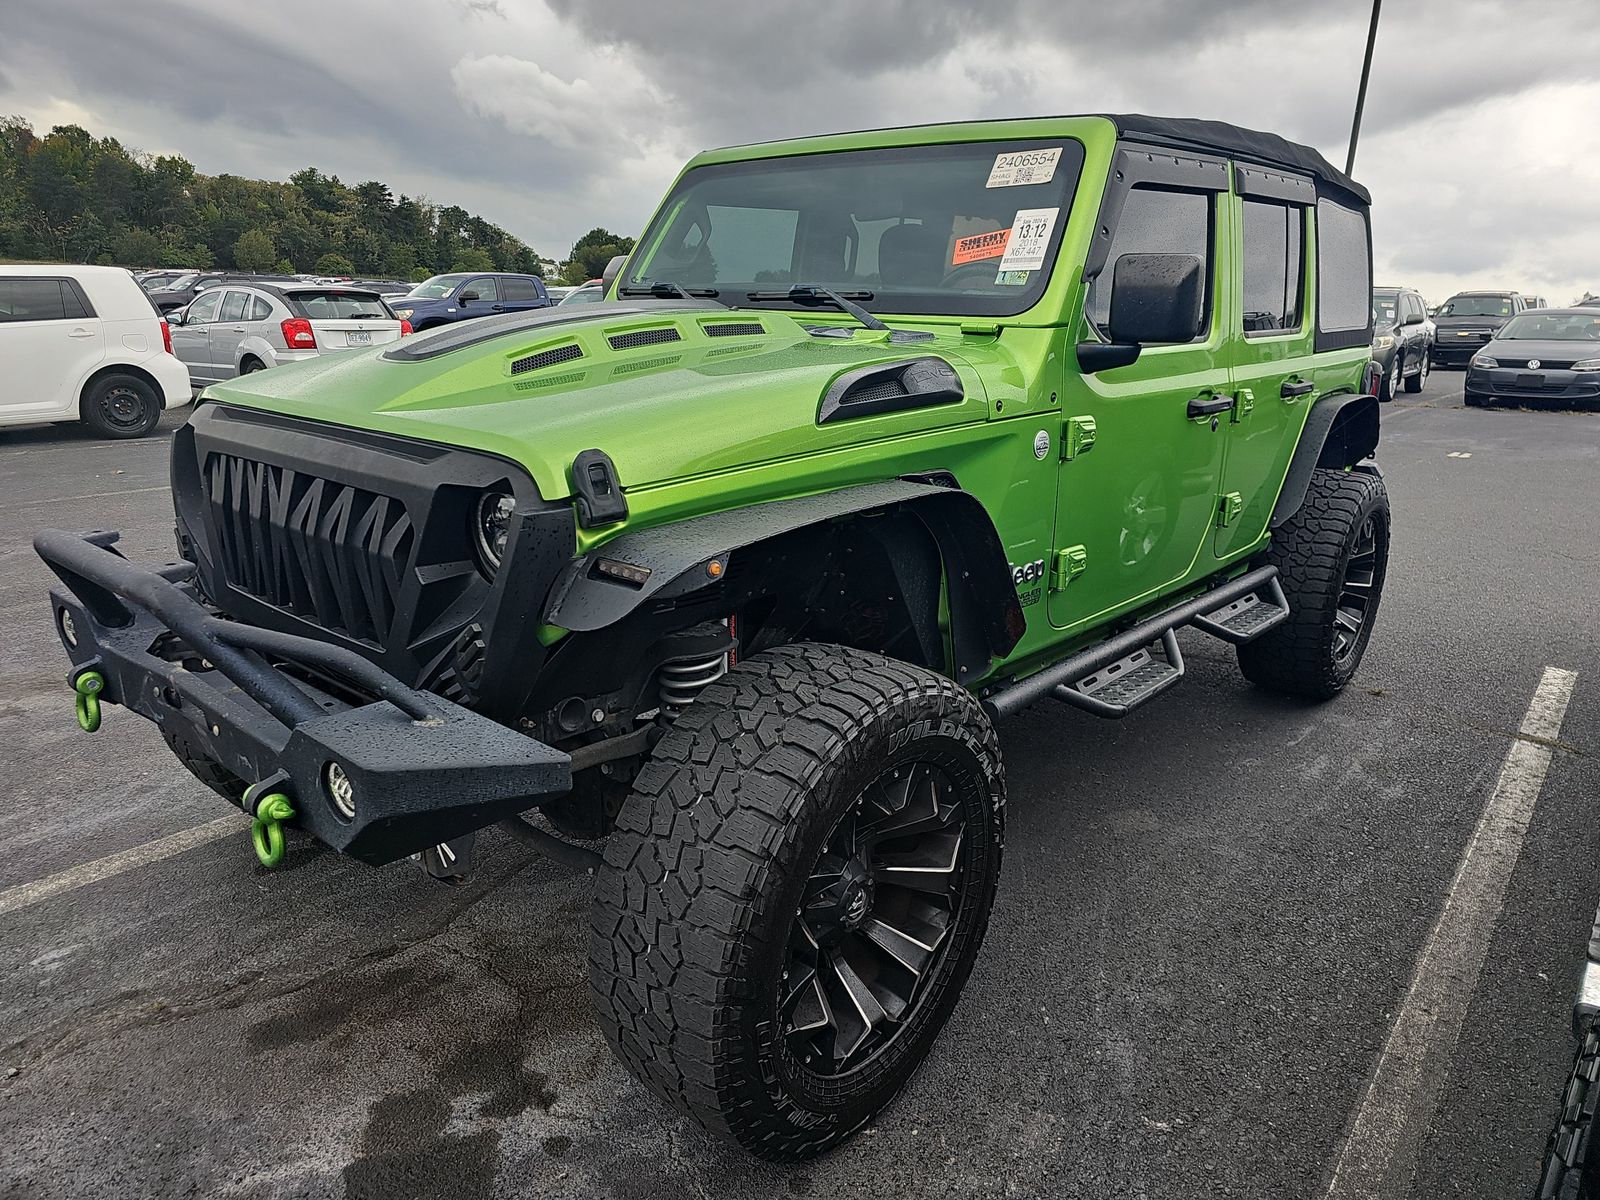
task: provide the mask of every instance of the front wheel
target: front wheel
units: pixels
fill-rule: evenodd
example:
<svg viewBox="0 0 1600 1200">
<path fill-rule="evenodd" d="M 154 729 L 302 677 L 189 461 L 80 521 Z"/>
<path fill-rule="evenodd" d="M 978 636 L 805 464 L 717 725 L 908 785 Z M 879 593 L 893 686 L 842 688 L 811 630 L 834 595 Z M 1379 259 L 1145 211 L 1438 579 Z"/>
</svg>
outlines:
<svg viewBox="0 0 1600 1200">
<path fill-rule="evenodd" d="M 606 852 L 592 909 L 590 976 L 604 1032 L 619 1057 L 650 1089 L 709 1128 L 766 1159 L 792 1161 L 820 1153 L 862 1127 L 904 1087 L 957 1002 L 986 929 L 1000 867 L 1004 785 L 996 733 L 970 693 L 940 676 L 878 655 L 831 645 L 799 644 L 756 655 L 707 688 L 653 751 L 621 813 Z"/>
<path fill-rule="evenodd" d="M 1387 370 L 1384 374 L 1380 382 L 1378 399 L 1382 402 L 1392 401 L 1400 388 L 1403 365 L 1403 358 L 1400 352 L 1396 351 Z"/>
<path fill-rule="evenodd" d="M 1413 394 L 1419 393 L 1423 390 L 1430 372 L 1431 356 L 1425 352 L 1420 357 L 1417 369 L 1414 375 L 1405 378 L 1404 385 L 1406 392 Z"/>
<path fill-rule="evenodd" d="M 149 434 L 158 424 L 162 409 L 160 399 L 150 384 L 137 376 L 126 374 L 111 374 L 93 382 L 85 391 L 81 403 L 81 417 L 85 425 L 101 436 L 120 439 L 140 437 Z"/>
<path fill-rule="evenodd" d="M 1254 684 L 1284 693 L 1319 700 L 1330 699 L 1345 687 L 1361 661 L 1373 627 L 1385 581 L 1390 535 L 1390 506 L 1381 476 L 1360 471 L 1317 469 L 1300 508 L 1273 536 L 1265 561 L 1277 566 L 1291 616 L 1270 631 L 1237 649 L 1241 672 Z"/>
</svg>

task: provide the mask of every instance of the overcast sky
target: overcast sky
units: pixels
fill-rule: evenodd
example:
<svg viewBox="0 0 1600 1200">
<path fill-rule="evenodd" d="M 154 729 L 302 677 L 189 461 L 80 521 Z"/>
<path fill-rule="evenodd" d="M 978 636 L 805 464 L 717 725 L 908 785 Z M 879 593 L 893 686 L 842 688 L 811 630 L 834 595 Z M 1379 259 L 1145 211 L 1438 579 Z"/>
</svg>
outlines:
<svg viewBox="0 0 1600 1200">
<path fill-rule="evenodd" d="M 1342 166 L 1370 5 L 1364 0 L 1002 0 L 779 3 L 775 0 L 350 0 L 207 3 L 170 0 L 0 0 L 0 109 L 45 127 L 71 121 L 142 150 L 183 154 L 205 172 L 280 179 L 309 164 L 354 183 L 370 178 L 484 215 L 556 259 L 592 225 L 635 234 L 683 159 L 698 149 L 738 142 L 913 122 L 1090 111 L 1132 111 L 1222 119 L 1304 140 Z M 1565 302 L 1600 283 L 1600 6 L 1592 0 L 1391 0 L 1382 19 L 1356 174 L 1373 192 L 1378 282 L 1417 285 L 1435 302 L 1459 287 L 1510 286 Z"/>
</svg>

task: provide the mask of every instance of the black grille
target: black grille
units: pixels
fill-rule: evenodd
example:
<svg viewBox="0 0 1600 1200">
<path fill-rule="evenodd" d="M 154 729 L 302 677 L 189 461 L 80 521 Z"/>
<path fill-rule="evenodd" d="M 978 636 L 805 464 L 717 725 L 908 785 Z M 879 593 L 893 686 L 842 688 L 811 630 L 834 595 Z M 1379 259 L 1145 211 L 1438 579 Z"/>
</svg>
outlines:
<svg viewBox="0 0 1600 1200">
<path fill-rule="evenodd" d="M 908 390 L 900 380 L 892 378 L 883 381 L 865 384 L 851 388 L 841 400 L 841 404 L 848 405 L 887 399 L 896 399 L 908 395 Z"/>
<path fill-rule="evenodd" d="M 661 327 L 630 332 L 622 334 L 611 335 L 608 340 L 613 350 L 623 350 L 638 347 L 681 341 L 681 335 L 675 327 Z"/>
<path fill-rule="evenodd" d="M 568 343 L 553 348 L 522 357 L 513 361 L 510 369 L 513 376 L 570 361 L 583 357 L 583 350 L 575 343 Z"/>
<path fill-rule="evenodd" d="M 1575 360 L 1555 360 L 1540 358 L 1538 370 L 1563 370 L 1570 369 Z M 1507 359 L 1496 356 L 1496 360 L 1502 368 L 1512 368 L 1525 369 L 1530 366 L 1530 360 L 1526 358 L 1518 359 Z"/>
<path fill-rule="evenodd" d="M 415 540 L 415 529 L 405 507 L 393 498 L 274 465 L 225 454 L 213 454 L 206 463 L 205 482 L 223 575 L 234 587 L 272 606 L 380 647 L 387 642 L 395 618 L 396 604 Z"/>
<path fill-rule="evenodd" d="M 720 337 L 751 336 L 763 334 L 765 330 L 761 323 L 751 322 L 724 322 L 726 323 L 707 324 L 702 327 L 707 337 Z"/>
</svg>

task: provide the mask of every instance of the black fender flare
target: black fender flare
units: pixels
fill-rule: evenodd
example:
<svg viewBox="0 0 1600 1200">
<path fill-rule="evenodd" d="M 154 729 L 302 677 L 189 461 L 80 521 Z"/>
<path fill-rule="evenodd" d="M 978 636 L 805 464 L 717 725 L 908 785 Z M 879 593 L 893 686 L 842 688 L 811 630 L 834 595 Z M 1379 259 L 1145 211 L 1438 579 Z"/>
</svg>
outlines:
<svg viewBox="0 0 1600 1200">
<path fill-rule="evenodd" d="M 548 624 L 580 633 L 611 627 L 650 601 L 683 595 L 711 585 L 728 572 L 738 551 L 778 536 L 848 517 L 891 512 L 912 513 L 928 531 L 943 560 L 957 680 L 976 679 L 988 671 L 992 659 L 1005 656 L 1021 638 L 1026 625 L 1005 551 L 988 513 L 976 497 L 960 489 L 923 481 L 899 479 L 849 487 L 802 498 L 761 503 L 625 533 L 572 560 L 552 588 L 542 619 Z M 937 589 L 917 607 L 936 610 L 912 614 L 937 632 Z M 641 570 L 649 572 L 640 583 L 618 577 Z M 636 570 L 618 572 L 614 563 Z"/>
<path fill-rule="evenodd" d="M 1318 468 L 1344 469 L 1353 467 L 1373 454 L 1379 441 L 1380 405 L 1376 396 L 1353 393 L 1322 395 L 1312 406 L 1270 519 L 1270 528 L 1277 529 L 1290 519 L 1303 503 L 1314 470 Z"/>
</svg>

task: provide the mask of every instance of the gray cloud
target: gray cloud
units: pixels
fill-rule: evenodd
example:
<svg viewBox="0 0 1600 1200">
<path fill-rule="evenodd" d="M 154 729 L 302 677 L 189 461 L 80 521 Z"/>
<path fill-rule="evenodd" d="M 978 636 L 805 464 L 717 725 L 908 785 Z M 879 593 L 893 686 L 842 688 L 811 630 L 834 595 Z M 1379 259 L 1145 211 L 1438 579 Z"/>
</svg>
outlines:
<svg viewBox="0 0 1600 1200">
<path fill-rule="evenodd" d="M 1308 5 L 1259 0 L 1198 4 L 1185 0 L 995 0 L 979 5 L 913 0 L 815 0 L 803 7 L 734 0 L 460 0 L 397 11 L 380 1 L 203 7 L 195 0 L 115 7 L 84 0 L 14 0 L 0 47 L 0 112 L 64 113 L 140 147 L 183 153 L 205 171 L 280 177 L 311 163 L 351 181 L 377 177 L 404 191 L 470 207 L 555 255 L 593 223 L 635 232 L 686 155 L 706 146 L 925 121 L 1079 111 L 1139 111 L 1212 117 L 1284 133 L 1342 163 L 1366 23 L 1365 5 Z M 1572 292 L 1600 284 L 1600 238 L 1581 202 L 1600 182 L 1600 32 L 1588 0 L 1464 0 L 1451 4 L 1388 5 L 1383 18 L 1357 174 L 1374 189 L 1379 266 L 1435 291 L 1495 281 Z"/>
</svg>

